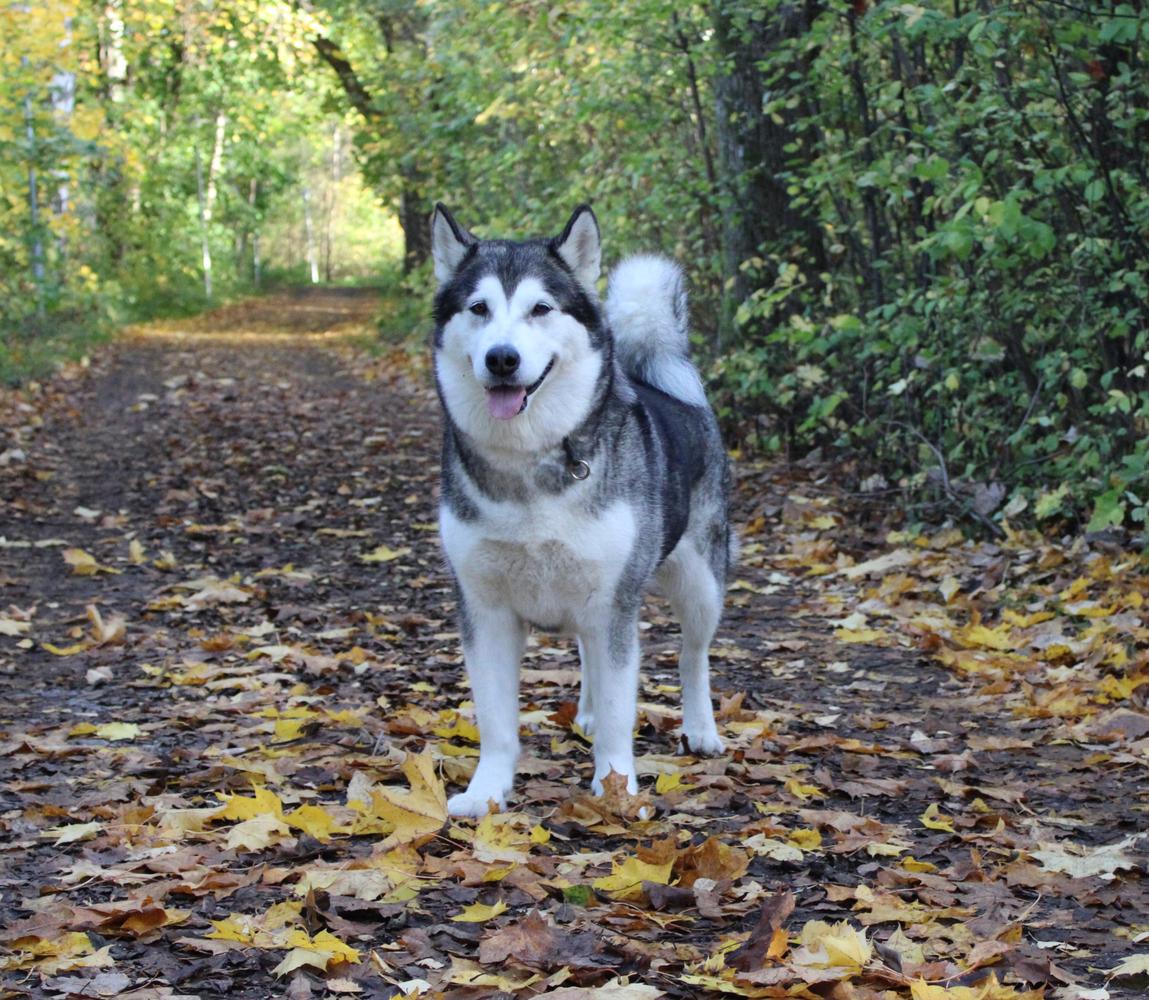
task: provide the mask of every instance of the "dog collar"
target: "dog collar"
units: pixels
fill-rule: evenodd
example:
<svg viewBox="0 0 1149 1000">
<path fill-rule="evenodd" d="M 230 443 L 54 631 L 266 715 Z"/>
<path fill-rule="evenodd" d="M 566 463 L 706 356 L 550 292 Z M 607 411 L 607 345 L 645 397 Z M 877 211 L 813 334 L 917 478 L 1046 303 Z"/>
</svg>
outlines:
<svg viewBox="0 0 1149 1000">
<path fill-rule="evenodd" d="M 562 445 L 566 458 L 566 472 L 573 480 L 582 481 L 588 478 L 592 469 L 587 461 L 577 458 L 568 438 L 563 438 Z"/>
</svg>

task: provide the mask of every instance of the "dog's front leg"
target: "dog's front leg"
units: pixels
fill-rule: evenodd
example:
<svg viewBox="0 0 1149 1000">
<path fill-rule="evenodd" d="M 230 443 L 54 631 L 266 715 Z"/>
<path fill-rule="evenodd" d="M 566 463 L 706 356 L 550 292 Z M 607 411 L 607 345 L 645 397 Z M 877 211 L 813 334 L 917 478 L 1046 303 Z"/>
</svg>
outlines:
<svg viewBox="0 0 1149 1000">
<path fill-rule="evenodd" d="M 527 634 L 527 625 L 509 609 L 477 606 L 463 600 L 460 611 L 465 661 L 471 686 L 480 738 L 480 759 L 466 791 L 450 797 L 448 804 L 450 815 L 480 817 L 489 813 L 491 801 L 499 809 L 505 808 L 507 796 L 512 790 L 519 749 L 519 669 Z"/>
<path fill-rule="evenodd" d="M 603 780 L 613 771 L 626 776 L 628 793 L 637 793 L 637 781 L 633 750 L 633 732 L 636 716 L 639 663 L 639 648 L 637 613 L 627 613 L 614 610 L 605 628 L 589 630 L 579 636 L 583 662 L 583 683 L 588 685 L 593 700 L 594 752 L 595 767 L 592 789 L 598 796 L 603 793 Z"/>
</svg>

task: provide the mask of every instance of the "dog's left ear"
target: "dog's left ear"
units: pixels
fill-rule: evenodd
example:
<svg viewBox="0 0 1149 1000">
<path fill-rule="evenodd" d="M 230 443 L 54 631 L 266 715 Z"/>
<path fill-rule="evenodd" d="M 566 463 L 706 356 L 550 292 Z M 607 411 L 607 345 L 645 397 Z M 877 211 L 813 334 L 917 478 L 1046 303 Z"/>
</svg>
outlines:
<svg viewBox="0 0 1149 1000">
<path fill-rule="evenodd" d="M 571 269 L 579 283 L 588 291 L 594 292 L 601 266 L 601 247 L 600 232 L 597 220 L 590 206 L 585 204 L 577 207 L 561 235 L 552 240 L 552 248 Z"/>
<path fill-rule="evenodd" d="M 440 285 L 446 284 L 452 277 L 468 251 L 476 242 L 475 237 L 458 224 L 446 207 L 441 203 L 437 203 L 431 220 L 431 245 L 435 276 Z"/>
</svg>

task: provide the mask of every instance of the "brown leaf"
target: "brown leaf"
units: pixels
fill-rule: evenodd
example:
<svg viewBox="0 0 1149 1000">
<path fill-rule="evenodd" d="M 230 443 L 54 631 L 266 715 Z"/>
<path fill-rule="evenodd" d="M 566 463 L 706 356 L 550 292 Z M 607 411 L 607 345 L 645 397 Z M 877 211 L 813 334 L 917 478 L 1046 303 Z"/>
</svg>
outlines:
<svg viewBox="0 0 1149 1000">
<path fill-rule="evenodd" d="M 733 881 L 744 875 L 749 866 L 750 856 L 745 850 L 725 843 L 713 836 L 699 845 L 680 852 L 675 863 L 675 872 L 679 877 L 679 884 L 688 888 L 699 878 L 706 878 L 717 882 L 724 880 Z"/>
<path fill-rule="evenodd" d="M 546 970 L 563 967 L 577 968 L 598 965 L 595 957 L 601 948 L 600 940 L 592 933 L 566 933 L 551 926 L 536 909 L 521 921 L 507 926 L 483 939 L 479 948 L 479 960 L 483 965 L 502 964 L 510 958 L 530 968 Z"/>
<path fill-rule="evenodd" d="M 761 969 L 764 965 L 777 931 L 782 930 L 785 923 L 795 908 L 795 897 L 789 890 L 769 897 L 764 901 L 758 922 L 751 931 L 749 939 L 726 958 L 727 966 L 745 972 Z"/>
<path fill-rule="evenodd" d="M 684 909 L 696 906 L 695 895 L 690 889 L 647 881 L 643 883 L 643 891 L 652 908 L 658 911 L 673 909 Z"/>
</svg>

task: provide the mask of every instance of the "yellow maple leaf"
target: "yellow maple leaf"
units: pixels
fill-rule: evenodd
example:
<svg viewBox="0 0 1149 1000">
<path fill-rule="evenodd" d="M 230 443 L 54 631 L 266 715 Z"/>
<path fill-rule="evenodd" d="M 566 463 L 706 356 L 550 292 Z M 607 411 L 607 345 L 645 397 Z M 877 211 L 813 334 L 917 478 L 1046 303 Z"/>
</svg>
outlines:
<svg viewBox="0 0 1149 1000">
<path fill-rule="evenodd" d="M 469 987 L 491 987 L 505 994 L 516 994 L 537 983 L 543 978 L 540 973 L 514 966 L 504 966 L 500 972 L 490 971 L 479 964 L 462 957 L 457 956 L 452 959 L 451 967 L 445 981 L 451 984 Z M 610 1000 L 611 994 L 602 987 L 592 987 L 582 992 L 588 992 L 593 989 L 595 998 L 601 996 L 606 1000 Z M 425 988 L 430 990 L 430 984 Z M 425 981 L 415 980 L 416 983 Z"/>
<path fill-rule="evenodd" d="M 822 836 L 817 830 L 808 828 L 801 828 L 793 831 L 787 837 L 788 842 L 806 852 L 818 850 L 822 843 Z"/>
<path fill-rule="evenodd" d="M 810 921 L 803 927 L 799 937 L 803 950 L 794 954 L 792 961 L 796 964 L 819 968 L 836 967 L 859 968 L 868 962 L 872 953 L 872 949 L 863 932 L 846 922 L 832 924 L 822 921 Z"/>
<path fill-rule="evenodd" d="M 411 553 L 410 547 L 404 547 L 393 550 L 383 543 L 369 553 L 360 555 L 360 561 L 367 563 L 382 563 L 392 561 Z"/>
<path fill-rule="evenodd" d="M 63 647 L 47 642 L 41 643 L 41 648 L 56 656 L 69 656 L 86 651 L 91 648 L 92 644 L 89 640 L 84 640 L 78 643 Z"/>
<path fill-rule="evenodd" d="M 928 862 L 920 861 L 910 856 L 900 860 L 900 866 L 906 870 L 915 873 L 933 873 L 939 870 L 936 866 Z"/>
<path fill-rule="evenodd" d="M 211 939 L 237 942 L 244 944 L 253 944 L 256 936 L 260 929 L 254 916 L 246 914 L 232 914 L 224 919 L 211 921 L 214 930 L 205 937 Z"/>
<path fill-rule="evenodd" d="M 332 962 L 358 962 L 360 958 L 359 952 L 327 931 L 321 931 L 312 938 L 303 930 L 297 930 L 290 933 L 286 943 L 292 949 L 272 972 L 276 975 L 281 976 L 304 966 L 311 966 L 324 972 Z"/>
<path fill-rule="evenodd" d="M 277 743 L 291 742 L 301 737 L 305 728 L 312 722 L 308 719 L 280 719 L 275 722 L 272 742 Z"/>
<path fill-rule="evenodd" d="M 126 741 L 135 739 L 141 733 L 141 728 L 137 723 L 107 723 L 96 728 L 94 734 L 98 738 L 110 741 Z"/>
<path fill-rule="evenodd" d="M 102 828 L 98 821 L 78 824 L 68 824 L 43 831 L 42 836 L 55 836 L 54 845 L 58 846 L 64 844 L 90 839 L 100 833 Z"/>
<path fill-rule="evenodd" d="M 436 727 L 432 730 L 435 735 L 445 739 L 449 739 L 456 736 L 475 744 L 479 744 L 479 732 L 477 726 L 471 721 L 456 711 L 452 710 L 445 713 L 446 719 L 445 723 Z"/>
<path fill-rule="evenodd" d="M 946 576 L 937 587 L 937 589 L 946 604 L 951 603 L 956 595 L 961 591 L 961 585 L 957 577 L 951 574 Z"/>
<path fill-rule="evenodd" d="M 9 617 L 0 614 L 0 635 L 11 636 L 20 636 L 28 633 L 31 626 L 31 621 Z"/>
<path fill-rule="evenodd" d="M 34 969 L 43 974 L 52 975 L 81 968 L 95 968 L 111 966 L 115 963 L 110 954 L 111 945 L 95 950 L 88 935 L 83 932 L 71 932 L 52 940 L 31 939 L 17 939 L 8 943 L 14 954 L 0 958 L 0 970 Z"/>
<path fill-rule="evenodd" d="M 839 642 L 852 643 L 873 643 L 885 637 L 885 633 L 880 630 L 869 628 L 854 629 L 840 628 L 834 631 L 833 635 Z"/>
<path fill-rule="evenodd" d="M 641 896 L 643 882 L 647 881 L 665 885 L 669 883 L 674 863 L 673 858 L 661 863 L 654 863 L 643 861 L 636 857 L 629 857 L 624 862 L 612 861 L 612 874 L 598 878 L 593 881 L 594 888 L 610 893 L 615 899 L 631 899 Z"/>
<path fill-rule="evenodd" d="M 910 982 L 912 1000 L 1039 1000 L 1044 994 L 1044 990 L 1026 991 L 1019 992 L 1013 987 L 1000 984 L 995 975 L 991 973 L 989 978 L 975 986 L 944 986 L 928 983 L 920 979 Z"/>
<path fill-rule="evenodd" d="M 936 803 L 931 803 L 919 818 L 921 823 L 928 829 L 952 833 L 956 833 L 952 818 L 940 813 Z"/>
<path fill-rule="evenodd" d="M 791 777 L 786 780 L 784 786 L 786 791 L 801 801 L 805 801 L 811 798 L 820 798 L 824 797 L 824 792 L 816 786 L 802 783 L 796 778 Z"/>
<path fill-rule="evenodd" d="M 385 895 L 395 886 L 388 873 L 372 868 L 345 869 L 335 868 L 313 868 L 305 870 L 295 887 L 296 894 L 302 896 L 313 890 L 326 891 L 342 896 L 347 896 L 368 901 L 374 901 Z"/>
<path fill-rule="evenodd" d="M 161 809 L 158 816 L 159 828 L 164 835 L 196 833 L 204 833 L 208 828 L 208 824 L 217 816 L 218 808 L 190 808 L 182 809 Z"/>
<path fill-rule="evenodd" d="M 474 903 L 467 906 L 458 914 L 450 918 L 454 922 L 484 922 L 506 911 L 508 906 L 503 900 L 499 900 L 491 905 L 479 903 Z"/>
<path fill-rule="evenodd" d="M 967 626 L 954 635 L 964 646 L 991 649 L 1002 651 L 1010 651 L 1017 645 L 1012 636 L 1012 629 L 1005 624 L 992 628 L 979 624 Z"/>
<path fill-rule="evenodd" d="M 447 809 L 445 788 L 436 771 L 431 749 L 428 745 L 419 756 L 408 756 L 401 768 L 410 785 L 409 789 L 382 787 L 375 789 L 372 795 L 372 810 L 376 817 L 391 824 L 393 828 L 380 847 L 383 851 L 407 842 L 419 846 L 438 834 L 447 820 Z"/>
<path fill-rule="evenodd" d="M 237 794 L 220 794 L 225 803 L 215 815 L 215 818 L 245 821 L 266 814 L 276 817 L 283 817 L 283 803 L 274 792 L 266 788 L 253 785 L 254 797 L 248 797 Z"/>
<path fill-rule="evenodd" d="M 528 860 L 531 842 L 529 834 L 516 830 L 505 814 L 497 815 L 487 814 L 476 827 L 471 848 L 476 859 L 485 863 L 503 862 L 524 863 Z"/>
<path fill-rule="evenodd" d="M 1149 975 L 1149 953 L 1143 953 L 1128 957 L 1108 972 L 1108 977 L 1129 977 Z"/>
<path fill-rule="evenodd" d="M 300 830 L 321 841 L 326 841 L 331 839 L 332 832 L 338 823 L 334 817 L 322 807 L 312 804 L 304 804 L 284 816 L 285 821 L 292 827 Z"/>
<path fill-rule="evenodd" d="M 287 926 L 299 923 L 303 905 L 302 901 L 283 901 L 273 905 L 261 914 L 234 913 L 223 919 L 211 921 L 214 930 L 206 936 L 210 939 L 230 941 L 266 948 L 286 948 Z"/>
<path fill-rule="evenodd" d="M 118 574 L 122 571 L 101 564 L 89 553 L 82 549 L 73 547 L 62 550 L 62 556 L 67 564 L 71 567 L 73 575 L 84 576 L 91 576 L 99 573 Z"/>
<path fill-rule="evenodd" d="M 290 831 L 287 825 L 277 816 L 264 813 L 238 824 L 227 831 L 226 846 L 230 850 L 258 851 L 289 838 Z"/>
</svg>

